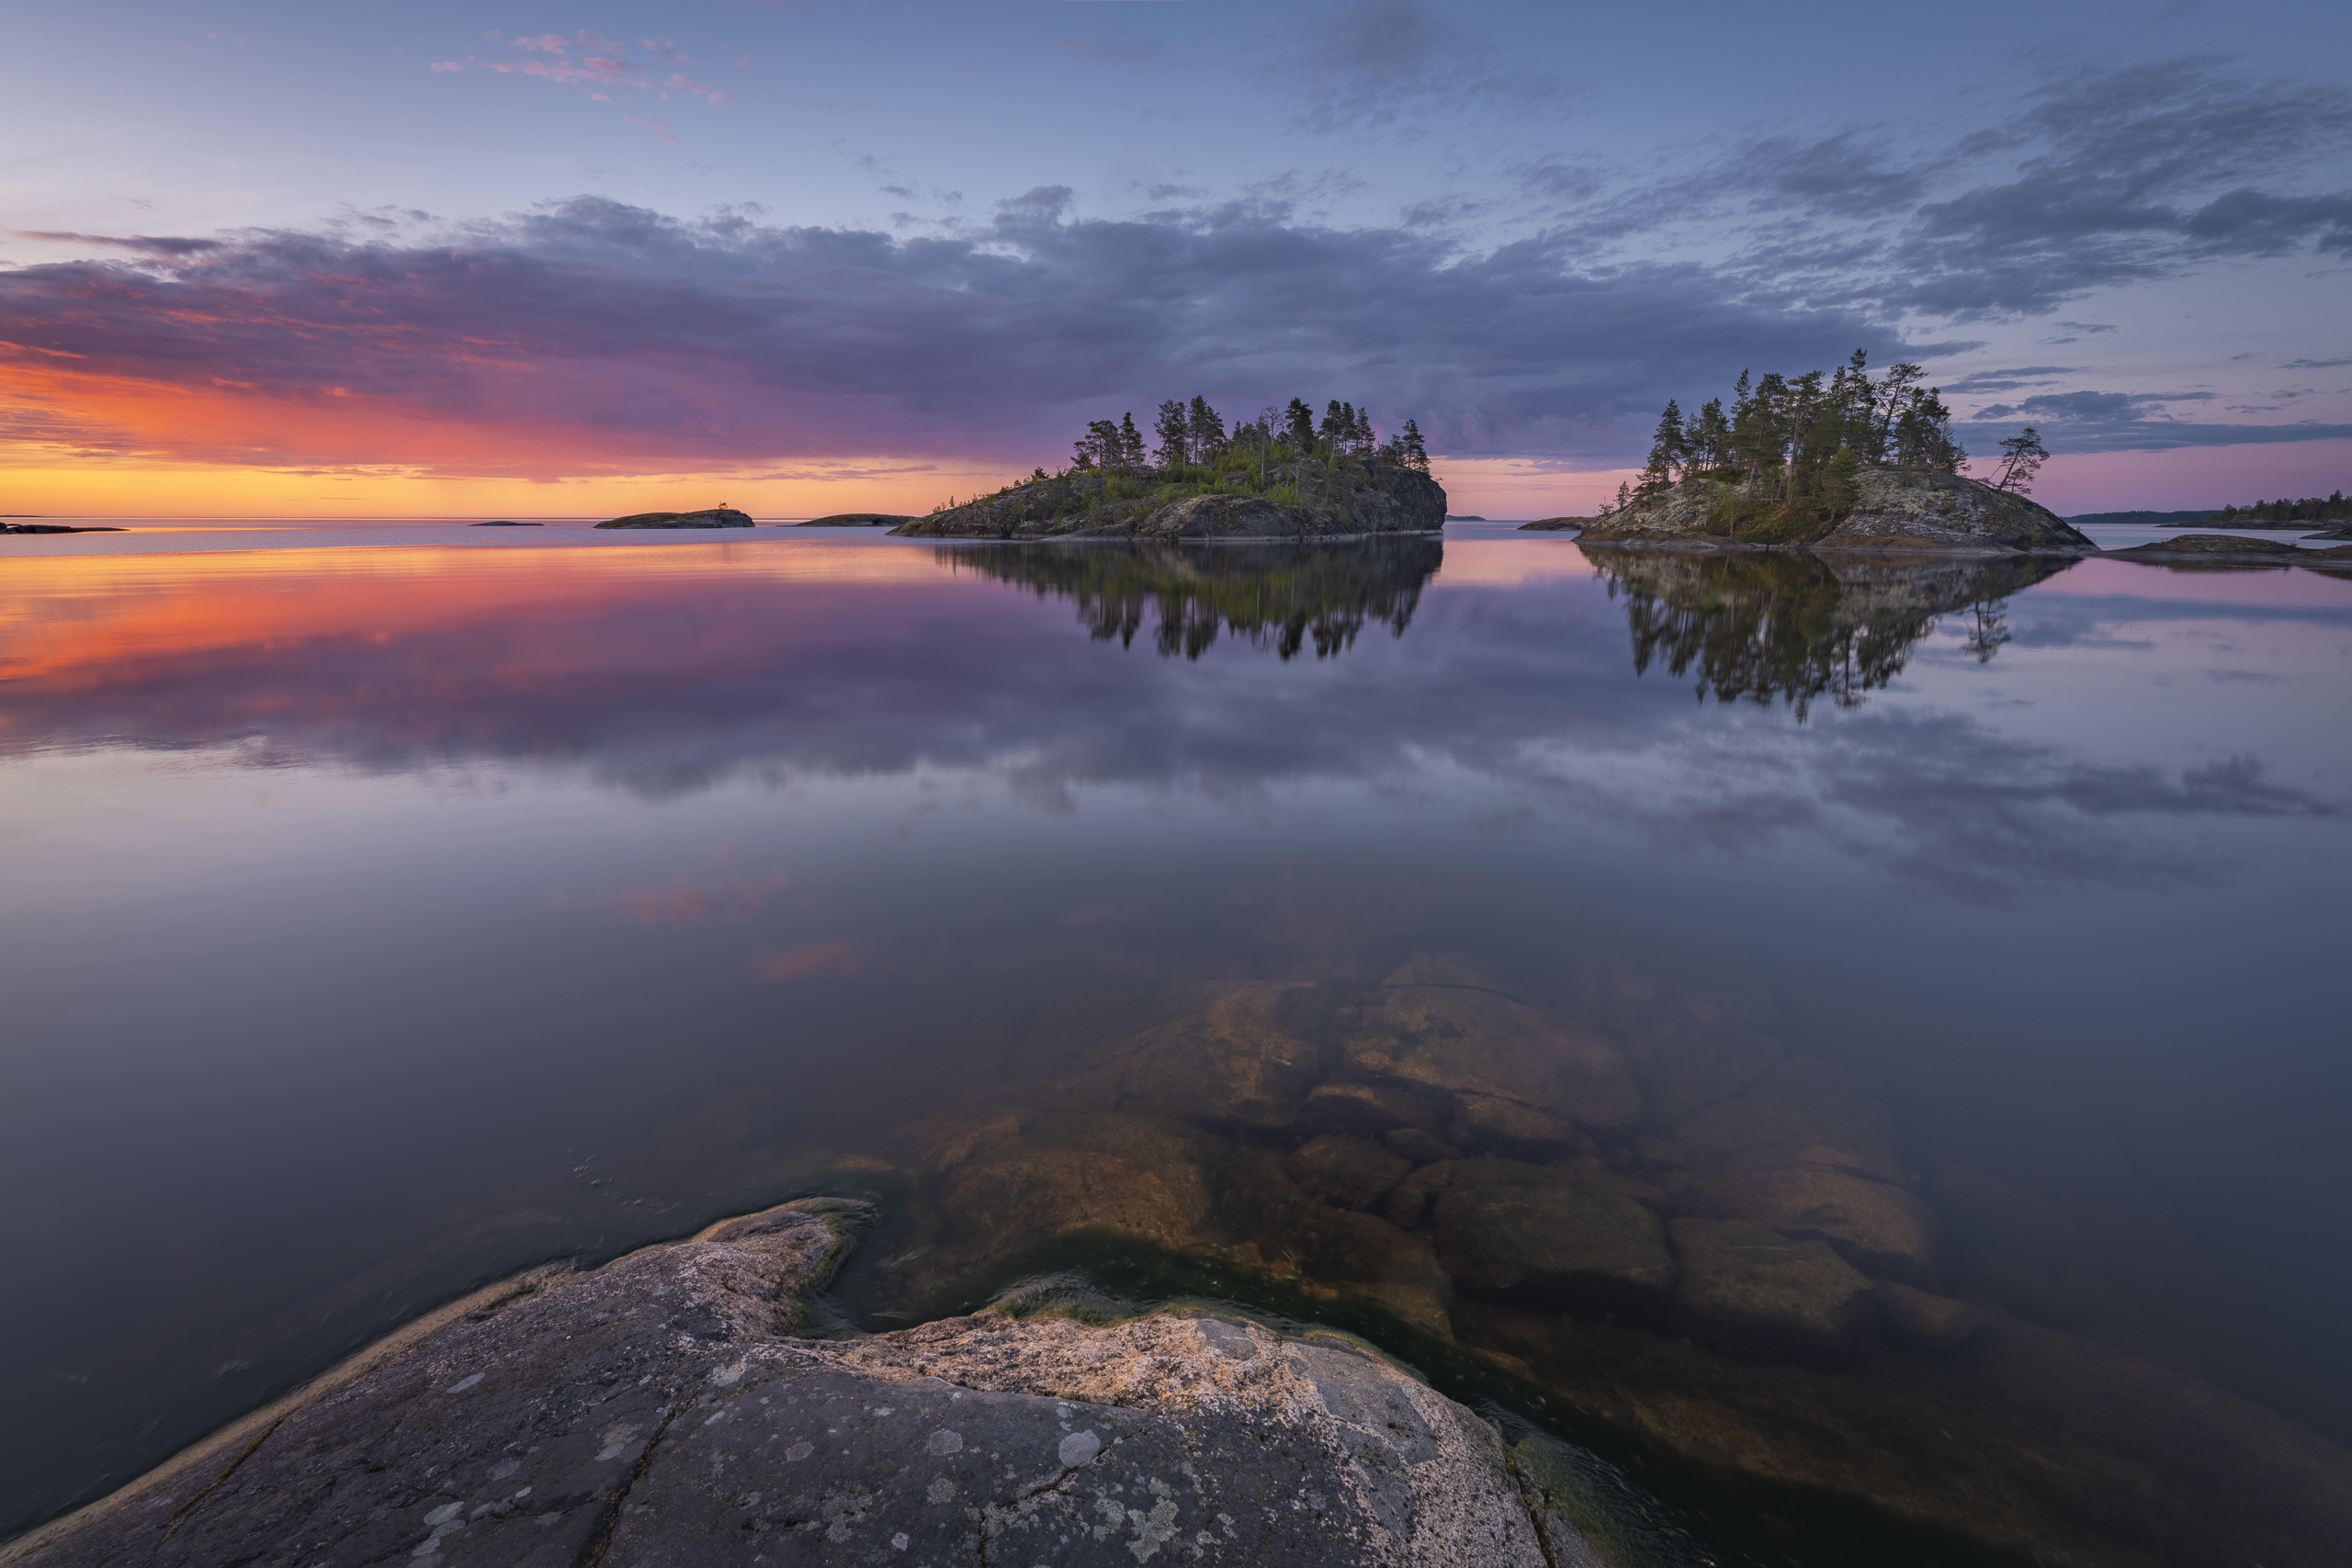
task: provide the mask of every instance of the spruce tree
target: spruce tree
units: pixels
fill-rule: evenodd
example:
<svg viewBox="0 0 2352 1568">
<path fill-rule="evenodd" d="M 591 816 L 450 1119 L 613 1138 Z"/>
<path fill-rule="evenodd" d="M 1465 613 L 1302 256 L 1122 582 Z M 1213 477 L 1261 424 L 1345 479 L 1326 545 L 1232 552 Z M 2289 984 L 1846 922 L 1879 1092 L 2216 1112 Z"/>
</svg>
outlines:
<svg viewBox="0 0 2352 1568">
<path fill-rule="evenodd" d="M 1301 456 L 1305 456 L 1316 442 L 1313 411 L 1303 400 L 1293 398 L 1284 412 L 1284 436 Z"/>
<path fill-rule="evenodd" d="M 1190 423 L 1185 404 L 1176 400 L 1166 400 L 1159 406 L 1154 433 L 1158 439 L 1158 460 L 1163 468 L 1183 467 L 1190 459 Z"/>
<path fill-rule="evenodd" d="M 1119 460 L 1123 467 L 1142 467 L 1145 460 L 1145 439 L 1135 424 L 1130 412 L 1124 414 L 1118 433 Z"/>
<path fill-rule="evenodd" d="M 1223 418 L 1203 398 L 1196 396 L 1192 399 L 1187 413 L 1188 436 L 1193 462 L 1207 463 L 1222 454 L 1227 443 Z"/>
<path fill-rule="evenodd" d="M 1661 490 L 1672 482 L 1675 468 L 1684 461 L 1688 442 L 1678 401 L 1669 398 L 1657 426 L 1642 484 L 1644 491 Z"/>
</svg>

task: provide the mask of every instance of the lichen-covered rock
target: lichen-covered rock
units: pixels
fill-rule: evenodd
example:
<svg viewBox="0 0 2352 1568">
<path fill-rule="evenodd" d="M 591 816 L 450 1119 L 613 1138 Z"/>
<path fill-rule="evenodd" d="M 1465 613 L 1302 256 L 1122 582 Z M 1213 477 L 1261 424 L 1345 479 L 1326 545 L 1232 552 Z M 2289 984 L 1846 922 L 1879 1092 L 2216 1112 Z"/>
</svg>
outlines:
<svg viewBox="0 0 2352 1568">
<path fill-rule="evenodd" d="M 1488 1292 L 1525 1288 L 1570 1306 L 1637 1316 L 1654 1314 L 1663 1303 L 1675 1272 L 1661 1224 L 1653 1210 L 1618 1183 L 1507 1159 L 1475 1159 L 1454 1163 L 1435 1197 L 1432 1223 L 1441 1259 L 1458 1283 Z"/>
<path fill-rule="evenodd" d="M 2098 554 L 2098 546 L 2053 513 L 2028 499 L 1962 475 L 1866 467 L 1858 473 L 1858 498 L 1851 513 L 1810 547 L 1822 551 L 1861 549 L 1962 551 L 1996 554 L 2017 551 L 2069 555 Z"/>
<path fill-rule="evenodd" d="M 1357 1341 L 1320 1333 L 1286 1337 L 1236 1316 L 1162 1313 L 1105 1327 L 989 1313 L 847 1343 L 791 1337 L 797 1302 L 838 1259 L 843 1244 L 821 1201 L 775 1211 L 474 1307 L 249 1420 L 105 1501 L 12 1544 L 8 1560 L 48 1568 L 401 1562 L 426 1568 L 593 1562 L 956 1563 L 1010 1562 L 1128 1568 L 1156 1561 L 1445 1568 L 1469 1562 L 1537 1568 L 1567 1525 L 1521 1491 L 1496 1430 Z"/>
<path fill-rule="evenodd" d="M 1740 547 L 1801 547 L 1827 552 L 1871 550 L 2006 555 L 2018 552 L 2098 555 L 2099 547 L 2054 513 L 2028 500 L 1962 475 L 1866 465 L 1857 472 L 1854 504 L 1846 515 L 1803 538 Z M 1685 480 L 1596 520 L 1582 530 L 1578 542 L 1714 549 L 1736 545 L 1729 520 L 1742 502 L 1736 488 L 1702 477 Z"/>
<path fill-rule="evenodd" d="M 1867 1346 L 1871 1322 L 1871 1283 L 1820 1241 L 1793 1241 L 1768 1229 L 1739 1222 L 1685 1218 L 1673 1221 L 1669 1231 L 1680 1268 L 1674 1302 L 1676 1320 L 1699 1344 L 1744 1359 L 1836 1366 L 1851 1359 Z"/>
</svg>

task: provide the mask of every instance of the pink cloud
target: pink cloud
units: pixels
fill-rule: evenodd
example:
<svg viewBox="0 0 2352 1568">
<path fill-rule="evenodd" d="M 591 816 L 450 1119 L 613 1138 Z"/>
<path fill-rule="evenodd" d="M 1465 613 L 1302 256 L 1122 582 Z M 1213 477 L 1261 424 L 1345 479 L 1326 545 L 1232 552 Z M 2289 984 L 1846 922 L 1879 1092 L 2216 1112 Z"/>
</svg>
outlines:
<svg viewBox="0 0 2352 1568">
<path fill-rule="evenodd" d="M 662 141 L 675 143 L 679 139 L 673 133 L 669 125 L 660 120 L 639 116 L 631 116 L 631 120 L 636 124 L 656 134 Z"/>
</svg>

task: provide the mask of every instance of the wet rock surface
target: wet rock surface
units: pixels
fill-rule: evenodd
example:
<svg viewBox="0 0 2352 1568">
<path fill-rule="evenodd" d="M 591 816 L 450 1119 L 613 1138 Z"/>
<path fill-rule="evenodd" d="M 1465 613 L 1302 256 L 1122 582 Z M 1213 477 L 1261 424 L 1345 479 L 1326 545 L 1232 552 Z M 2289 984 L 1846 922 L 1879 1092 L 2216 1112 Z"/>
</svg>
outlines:
<svg viewBox="0 0 2352 1568">
<path fill-rule="evenodd" d="M 463 1316 L 345 1383 L 292 1402 L 187 1462 L 16 1545 L 10 1560 L 48 1565 L 404 1561 L 427 1565 L 613 1562 L 983 1563 L 1539 1564 L 1567 1526 L 1524 1493 L 1495 1429 L 1361 1344 L 1335 1336 L 1284 1337 L 1253 1321 L 1199 1314 L 1156 1314 L 1108 1327 L 989 1313 L 861 1340 L 801 1339 L 803 1292 L 823 1280 L 842 1251 L 844 1207 L 819 1200 L 720 1225 L 695 1242 L 651 1248 Z"/>
</svg>

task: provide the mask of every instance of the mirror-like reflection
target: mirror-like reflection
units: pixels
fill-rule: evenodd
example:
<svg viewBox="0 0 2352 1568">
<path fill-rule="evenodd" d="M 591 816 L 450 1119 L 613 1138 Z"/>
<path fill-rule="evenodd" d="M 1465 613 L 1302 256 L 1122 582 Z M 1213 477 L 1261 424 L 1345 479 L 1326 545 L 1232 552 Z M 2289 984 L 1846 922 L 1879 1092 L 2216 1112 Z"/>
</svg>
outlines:
<svg viewBox="0 0 2352 1568">
<path fill-rule="evenodd" d="M 2043 558 L 1971 559 L 1829 558 L 1787 554 L 1676 554 L 1594 545 L 1585 550 L 1626 607 L 1637 672 L 1659 662 L 1676 678 L 1693 677 L 1699 696 L 1770 704 L 1778 699 L 1804 717 L 1815 699 L 1826 696 L 1838 707 L 1853 707 L 1902 673 L 1913 649 L 1946 615 L 1963 610 L 1971 618 L 1964 647 L 1981 661 L 1989 661 L 2010 638 L 2005 614 L 2008 596 L 2058 573 L 2074 563 Z"/>
<path fill-rule="evenodd" d="M 1227 630 L 1287 661 L 1311 641 L 1318 660 L 1348 649 L 1369 620 L 1402 637 L 1423 589 L 1442 563 L 1443 545 L 1435 538 L 1416 536 L 1329 545 L 1299 543 L 1024 545 L 987 545 L 940 551 L 939 559 L 952 570 L 969 570 L 1074 600 L 1091 637 L 1130 646 L 1148 615 L 1154 622 L 1153 646 L 1159 656 L 1197 660 Z"/>
<path fill-rule="evenodd" d="M 840 1291 L 872 1330 L 989 1300 L 1216 1293 L 1371 1332 L 1453 1385 L 1583 1445 L 1655 1561 L 2320 1562 L 2352 1529 L 2352 1368 L 2338 1326 L 2352 1300 L 2328 909 L 2351 860 L 2335 683 L 2352 646 L 2352 587 L 2303 574 L 2190 580 L 2096 561 L 2057 576 L 1605 557 L 1562 541 L 1158 552 L 780 540 L 636 552 L 388 550 L 23 562 L 0 591 L 0 971 L 14 1021 L 0 1138 L 10 1254 L 50 1287 L 9 1298 L 9 1518 L 28 1519 L 107 1486 L 466 1282 L 556 1256 L 598 1257 L 794 1191 L 857 1186 L 889 1211 Z M 1105 648 L 1150 626 L 1162 659 Z M 1694 706 L 1684 684 L 1765 700 Z"/>
</svg>

